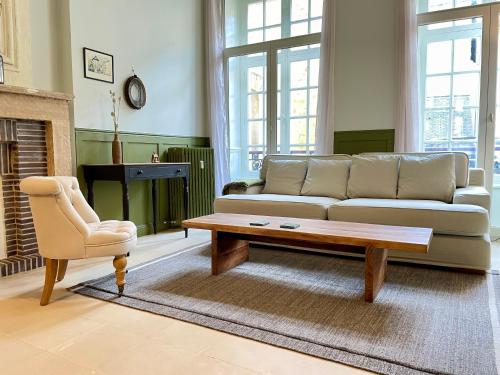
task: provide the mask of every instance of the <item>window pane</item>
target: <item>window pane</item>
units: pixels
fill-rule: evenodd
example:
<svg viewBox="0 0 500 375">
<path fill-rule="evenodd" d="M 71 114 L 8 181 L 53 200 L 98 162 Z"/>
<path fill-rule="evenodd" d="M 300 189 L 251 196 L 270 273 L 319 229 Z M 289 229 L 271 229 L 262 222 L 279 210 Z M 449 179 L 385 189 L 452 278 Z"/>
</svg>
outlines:
<svg viewBox="0 0 500 375">
<path fill-rule="evenodd" d="M 269 28 L 265 30 L 265 39 L 266 41 L 280 39 L 281 37 L 281 27 L 276 27 L 272 28 Z"/>
<path fill-rule="evenodd" d="M 249 93 L 262 92 L 264 88 L 264 68 L 262 67 L 250 67 L 248 70 L 248 85 Z"/>
<path fill-rule="evenodd" d="M 291 25 L 291 36 L 296 36 L 308 34 L 308 22 L 301 22 L 299 23 L 295 23 Z"/>
<path fill-rule="evenodd" d="M 451 71 L 452 55 L 452 41 L 445 41 L 441 42 L 428 43 L 427 47 L 427 61 L 426 74 L 432 74 L 447 73 Z"/>
<path fill-rule="evenodd" d="M 427 111 L 425 114 L 424 125 L 424 141 L 448 140 L 448 132 L 450 120 L 450 114 L 448 110 L 443 111 L 441 110 L 435 110 L 431 111 Z"/>
<path fill-rule="evenodd" d="M 247 24 L 247 28 L 250 29 L 254 29 L 263 27 L 263 17 L 264 13 L 263 8 L 263 4 L 262 0 L 260 1 L 251 3 L 248 5 Z"/>
<path fill-rule="evenodd" d="M 306 60 L 304 61 L 292 62 L 291 65 L 290 79 L 291 83 L 291 88 L 301 88 L 307 86 L 308 68 L 308 61 Z"/>
<path fill-rule="evenodd" d="M 307 90 L 297 90 L 290 93 L 290 114 L 292 117 L 301 116 L 307 116 Z"/>
<path fill-rule="evenodd" d="M 281 24 L 281 0 L 266 0 L 266 26 L 275 25 Z"/>
<path fill-rule="evenodd" d="M 320 17 L 322 16 L 323 0 L 311 0 L 311 13 L 310 17 L 312 18 L 316 17 Z"/>
<path fill-rule="evenodd" d="M 319 59 L 311 59 L 310 62 L 310 86 L 318 86 L 319 72 Z"/>
<path fill-rule="evenodd" d="M 249 123 L 248 130 L 249 134 L 248 135 L 248 144 L 253 146 L 254 145 L 263 145 L 264 141 L 264 127 L 263 122 L 259 121 L 250 121 Z"/>
<path fill-rule="evenodd" d="M 307 119 L 295 119 L 290 121 L 290 145 L 298 145 L 307 144 Z"/>
<path fill-rule="evenodd" d="M 310 32 L 312 33 L 316 33 L 321 32 L 322 24 L 322 20 L 320 19 L 316 20 L 311 21 L 311 28 Z"/>
<path fill-rule="evenodd" d="M 312 145 L 316 144 L 315 143 L 315 139 L 316 123 L 316 119 L 315 117 L 309 119 L 309 138 L 308 143 Z"/>
<path fill-rule="evenodd" d="M 294 21 L 306 19 L 308 18 L 308 0 L 292 0 L 291 9 L 291 20 Z"/>
<path fill-rule="evenodd" d="M 428 77 L 425 82 L 426 86 L 425 105 L 426 108 L 449 107 L 451 103 L 451 76 L 438 76 L 436 77 Z"/>
<path fill-rule="evenodd" d="M 462 108 L 465 106 L 479 106 L 480 86 L 480 73 L 473 73 L 471 74 L 465 74 L 455 75 L 453 78 L 453 104 L 455 108 Z"/>
<path fill-rule="evenodd" d="M 263 30 L 255 30 L 257 31 L 252 31 L 248 33 L 248 44 L 258 43 L 263 41 Z"/>
<path fill-rule="evenodd" d="M 264 97 L 261 93 L 256 95 L 248 95 L 248 118 L 251 119 L 258 119 L 263 118 Z"/>
<path fill-rule="evenodd" d="M 454 72 L 469 71 L 480 71 L 481 65 L 481 40 L 477 38 L 467 38 L 465 39 L 461 39 L 455 40 L 454 45 Z"/>
<path fill-rule="evenodd" d="M 317 111 L 318 90 L 319 89 L 311 89 L 309 92 L 309 115 L 315 116 Z"/>
</svg>

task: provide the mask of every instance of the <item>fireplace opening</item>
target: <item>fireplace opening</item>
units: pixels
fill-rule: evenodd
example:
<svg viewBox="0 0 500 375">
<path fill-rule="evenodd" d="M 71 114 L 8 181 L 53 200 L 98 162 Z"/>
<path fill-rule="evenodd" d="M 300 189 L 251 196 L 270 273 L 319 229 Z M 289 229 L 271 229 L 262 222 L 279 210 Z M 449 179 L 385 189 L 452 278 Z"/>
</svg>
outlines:
<svg viewBox="0 0 500 375">
<path fill-rule="evenodd" d="M 39 121 L 33 121 L 10 119 L 0 119 L 0 170 L 3 205 L 3 227 L 0 231 L 3 235 L 0 243 L 3 248 L 4 259 L 0 259 L 0 275 L 5 276 L 43 266 L 43 260 L 38 253 L 36 237 L 28 197 L 20 192 L 19 184 L 22 179 L 31 176 L 46 176 L 48 171 L 46 136 L 46 123 Z"/>
</svg>

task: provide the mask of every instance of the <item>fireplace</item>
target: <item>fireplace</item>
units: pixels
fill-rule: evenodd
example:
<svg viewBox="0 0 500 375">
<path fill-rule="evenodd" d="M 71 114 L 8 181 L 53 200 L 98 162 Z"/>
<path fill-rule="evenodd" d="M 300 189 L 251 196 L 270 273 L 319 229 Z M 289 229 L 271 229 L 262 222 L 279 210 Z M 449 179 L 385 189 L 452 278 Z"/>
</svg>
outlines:
<svg viewBox="0 0 500 375">
<path fill-rule="evenodd" d="M 38 253 L 36 238 L 28 198 L 19 191 L 19 181 L 27 176 L 54 175 L 72 175 L 72 169 L 69 106 L 71 98 L 65 94 L 45 92 L 6 86 L 0 86 L 0 179 L 1 183 L 0 202 L 0 269 L 0 276 L 5 276 L 43 266 L 43 259 Z"/>
</svg>

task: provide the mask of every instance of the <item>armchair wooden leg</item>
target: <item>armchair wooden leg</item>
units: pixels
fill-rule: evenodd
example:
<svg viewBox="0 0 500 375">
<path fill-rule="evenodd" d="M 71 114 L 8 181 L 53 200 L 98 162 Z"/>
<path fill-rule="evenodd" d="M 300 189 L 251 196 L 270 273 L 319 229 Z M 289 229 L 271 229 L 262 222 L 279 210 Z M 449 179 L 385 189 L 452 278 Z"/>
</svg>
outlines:
<svg viewBox="0 0 500 375">
<path fill-rule="evenodd" d="M 67 270 L 68 260 L 61 259 L 58 261 L 57 280 L 58 282 L 63 280 L 65 276 L 66 270 Z"/>
<path fill-rule="evenodd" d="M 116 284 L 118 288 L 119 295 L 122 295 L 126 283 L 125 278 L 126 271 L 127 261 L 126 255 L 122 255 L 118 256 L 115 256 L 113 263 L 114 269 L 115 267 Z"/>
<path fill-rule="evenodd" d="M 58 260 L 46 258 L 45 261 L 46 265 L 45 278 L 45 283 L 40 303 L 41 306 L 44 306 L 48 304 L 52 293 L 56 278 L 58 270 Z"/>
</svg>

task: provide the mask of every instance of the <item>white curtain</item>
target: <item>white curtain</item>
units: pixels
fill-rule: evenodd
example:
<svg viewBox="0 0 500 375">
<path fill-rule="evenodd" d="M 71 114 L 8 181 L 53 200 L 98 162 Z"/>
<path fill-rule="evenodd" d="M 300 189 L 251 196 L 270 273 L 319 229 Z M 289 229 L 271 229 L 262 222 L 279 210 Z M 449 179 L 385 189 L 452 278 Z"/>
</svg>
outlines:
<svg viewBox="0 0 500 375">
<path fill-rule="evenodd" d="M 335 46 L 335 16 L 336 0 L 323 0 L 323 16 L 321 36 L 318 101 L 317 118 L 317 122 L 315 136 L 315 154 L 329 154 L 333 153 L 334 133 L 334 68 Z"/>
<path fill-rule="evenodd" d="M 397 95 L 398 99 L 395 132 L 395 152 L 410 152 L 419 151 L 420 144 L 419 139 L 420 137 L 418 117 L 418 87 L 417 64 L 417 27 L 416 0 L 403 0 L 400 3 L 398 53 L 397 70 L 398 68 L 399 84 Z"/>
<path fill-rule="evenodd" d="M 224 185 L 230 181 L 229 172 L 229 137 L 225 95 L 224 76 L 224 62 L 223 58 L 224 44 L 224 0 L 206 0 L 205 5 L 206 44 L 207 88 L 207 97 L 208 119 L 212 147 L 214 148 L 215 160 L 215 188 L 216 196 L 221 196 Z"/>
</svg>

